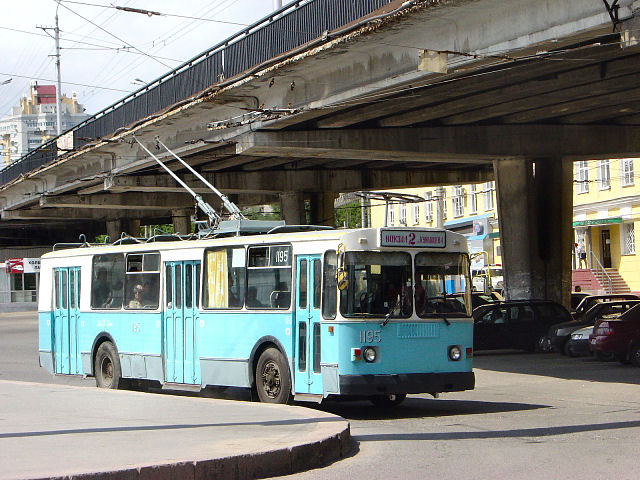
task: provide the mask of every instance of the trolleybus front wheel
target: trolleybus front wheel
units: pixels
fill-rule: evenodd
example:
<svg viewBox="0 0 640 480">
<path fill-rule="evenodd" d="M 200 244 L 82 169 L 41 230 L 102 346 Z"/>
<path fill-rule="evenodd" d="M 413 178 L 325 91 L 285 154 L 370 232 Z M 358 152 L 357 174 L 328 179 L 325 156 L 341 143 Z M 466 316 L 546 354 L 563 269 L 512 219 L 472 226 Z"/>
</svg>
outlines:
<svg viewBox="0 0 640 480">
<path fill-rule="evenodd" d="M 404 401 L 406 397 L 406 394 L 389 394 L 385 395 L 378 395 L 368 398 L 376 407 L 385 408 L 395 407 Z"/>
<path fill-rule="evenodd" d="M 113 344 L 107 341 L 100 345 L 96 353 L 94 369 L 95 373 L 96 383 L 99 388 L 117 389 L 120 385 L 121 381 L 121 369 L 119 357 Z"/>
<path fill-rule="evenodd" d="M 277 348 L 267 348 L 260 356 L 256 367 L 255 380 L 255 385 L 259 400 L 266 403 L 279 403 L 284 404 L 289 403 L 291 396 L 291 379 L 289 369 L 284 355 Z"/>
</svg>

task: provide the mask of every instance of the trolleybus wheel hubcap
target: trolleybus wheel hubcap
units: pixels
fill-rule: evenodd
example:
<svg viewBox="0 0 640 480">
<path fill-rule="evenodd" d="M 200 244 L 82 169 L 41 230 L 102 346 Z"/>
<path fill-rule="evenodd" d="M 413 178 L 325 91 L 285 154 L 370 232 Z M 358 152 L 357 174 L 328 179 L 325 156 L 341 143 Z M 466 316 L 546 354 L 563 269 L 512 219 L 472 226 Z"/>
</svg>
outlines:
<svg viewBox="0 0 640 480">
<path fill-rule="evenodd" d="M 101 370 L 103 378 L 107 381 L 108 385 L 109 384 L 113 381 L 113 365 L 111 361 L 108 357 L 104 357 L 102 361 L 102 366 Z"/>
<path fill-rule="evenodd" d="M 280 373 L 277 365 L 274 361 L 270 361 L 264 364 L 262 377 L 263 379 L 263 388 L 266 394 L 271 398 L 276 398 L 280 390 Z"/>
</svg>

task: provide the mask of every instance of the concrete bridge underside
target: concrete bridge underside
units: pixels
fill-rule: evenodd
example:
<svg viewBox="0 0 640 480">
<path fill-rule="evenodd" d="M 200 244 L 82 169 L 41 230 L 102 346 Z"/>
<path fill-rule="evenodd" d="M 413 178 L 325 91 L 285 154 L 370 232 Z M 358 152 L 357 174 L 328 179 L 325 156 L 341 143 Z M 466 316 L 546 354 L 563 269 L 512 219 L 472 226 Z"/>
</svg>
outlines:
<svg viewBox="0 0 640 480">
<path fill-rule="evenodd" d="M 504 263 L 508 265 L 505 283 L 510 297 L 552 298 L 567 303 L 570 287 L 572 161 L 639 155 L 640 89 L 637 80 L 640 67 L 639 24 L 636 13 L 640 2 L 621 0 L 617 12 L 609 12 L 601 0 L 544 1 L 450 0 L 446 1 L 418 1 L 388 16 L 380 15 L 402 6 L 398 0 L 376 13 L 376 20 L 327 36 L 326 41 L 213 87 L 206 94 L 183 102 L 157 115 L 59 157 L 56 162 L 1 187 L 0 242 L 25 244 L 29 235 L 34 243 L 75 240 L 81 229 L 86 234 L 132 231 L 140 224 L 174 221 L 179 231 L 187 228 L 194 202 L 133 140 L 133 134 L 159 156 L 200 194 L 206 191 L 167 154 L 155 149 L 157 136 L 242 207 L 279 201 L 288 223 L 304 222 L 302 200 L 311 201 L 314 222 L 327 223 L 332 217 L 333 198 L 340 192 L 432 185 L 447 185 L 496 180 Z"/>
</svg>

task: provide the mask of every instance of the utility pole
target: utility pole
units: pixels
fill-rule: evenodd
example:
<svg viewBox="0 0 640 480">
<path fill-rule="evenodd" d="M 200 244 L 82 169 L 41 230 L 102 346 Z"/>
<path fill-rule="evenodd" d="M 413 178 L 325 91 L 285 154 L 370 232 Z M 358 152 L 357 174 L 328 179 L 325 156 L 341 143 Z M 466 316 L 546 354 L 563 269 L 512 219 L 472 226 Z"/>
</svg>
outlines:
<svg viewBox="0 0 640 480">
<path fill-rule="evenodd" d="M 38 27 L 50 35 L 47 30 L 54 29 L 54 36 L 56 52 L 54 56 L 56 57 L 57 82 L 56 89 L 56 126 L 57 136 L 60 136 L 62 132 L 61 109 L 61 81 L 60 58 L 59 33 L 60 33 L 58 19 L 58 11 L 59 3 L 56 8 L 55 23 L 55 27 Z"/>
<path fill-rule="evenodd" d="M 282 6 L 282 0 L 273 0 L 273 9 L 274 11 L 279 10 Z"/>
<path fill-rule="evenodd" d="M 57 136 L 60 136 L 62 132 L 61 109 L 61 81 L 60 58 L 59 35 L 58 12 L 58 7 L 56 8 L 55 25 L 55 31 L 56 63 L 57 76 L 56 97 L 57 127 Z"/>
</svg>

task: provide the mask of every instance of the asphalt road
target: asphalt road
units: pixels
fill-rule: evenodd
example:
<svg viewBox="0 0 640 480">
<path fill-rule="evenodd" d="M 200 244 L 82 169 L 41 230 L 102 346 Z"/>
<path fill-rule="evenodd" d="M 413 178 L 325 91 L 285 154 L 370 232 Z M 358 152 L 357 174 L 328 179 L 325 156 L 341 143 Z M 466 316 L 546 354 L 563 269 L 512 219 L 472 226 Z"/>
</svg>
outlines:
<svg viewBox="0 0 640 480">
<path fill-rule="evenodd" d="M 640 369 L 616 363 L 603 363 L 587 358 L 568 358 L 555 354 L 502 353 L 478 353 L 475 360 L 477 387 L 474 391 L 444 395 L 439 399 L 423 396 L 410 396 L 401 406 L 389 411 L 376 409 L 365 402 L 328 402 L 317 408 L 341 415 L 350 421 L 356 447 L 352 456 L 321 469 L 313 470 L 285 478 L 308 479 L 339 479 L 358 476 L 369 479 L 414 478 L 516 479 L 638 479 L 637 457 L 640 452 Z M 93 379 L 52 378 L 38 367 L 35 314 L 2 314 L 0 318 L 0 379 L 94 386 Z"/>
</svg>

